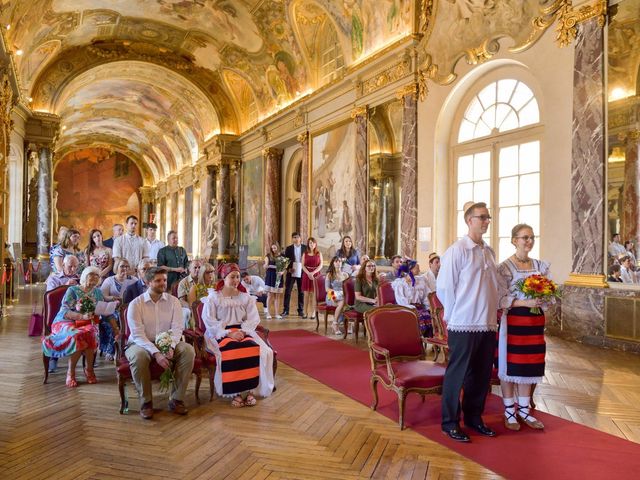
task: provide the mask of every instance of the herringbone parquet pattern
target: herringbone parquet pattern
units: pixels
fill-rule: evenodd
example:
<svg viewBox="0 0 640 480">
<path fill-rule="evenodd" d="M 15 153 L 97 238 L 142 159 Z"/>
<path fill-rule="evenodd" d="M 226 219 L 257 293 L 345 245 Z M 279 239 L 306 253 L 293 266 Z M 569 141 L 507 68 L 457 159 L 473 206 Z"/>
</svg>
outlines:
<svg viewBox="0 0 640 480">
<path fill-rule="evenodd" d="M 186 419 L 166 412 L 166 395 L 155 395 L 156 417 L 148 423 L 138 417 L 134 390 L 130 387 L 131 413 L 126 416 L 118 415 L 119 402 L 113 367 L 102 360 L 97 371 L 100 384 L 87 386 L 78 368 L 79 388 L 71 391 L 64 386 L 64 364 L 43 386 L 39 340 L 26 337 L 26 325 L 33 298 L 41 294 L 41 289 L 23 291 L 22 301 L 0 325 L 0 478 L 5 479 L 248 479 L 495 478 L 496 474 L 409 430 L 401 432 L 395 423 L 281 363 L 278 372 L 278 391 L 255 408 L 233 409 L 220 398 L 197 406 L 191 386 L 187 401 L 190 412 Z M 640 442 L 640 415 L 635 407 L 640 401 L 640 359 L 631 355 L 602 351 L 551 339 L 547 382 L 538 388 L 537 402 L 542 410 Z M 309 322 L 291 320 L 268 323 L 269 329 L 311 327 Z M 208 387 L 203 381 L 203 399 Z"/>
</svg>

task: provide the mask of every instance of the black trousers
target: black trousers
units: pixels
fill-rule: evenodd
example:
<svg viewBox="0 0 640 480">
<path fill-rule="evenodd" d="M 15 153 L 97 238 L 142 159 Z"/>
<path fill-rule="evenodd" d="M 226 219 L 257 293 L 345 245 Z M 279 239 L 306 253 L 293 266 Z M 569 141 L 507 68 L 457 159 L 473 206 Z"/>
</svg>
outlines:
<svg viewBox="0 0 640 480">
<path fill-rule="evenodd" d="M 297 285 L 298 297 L 298 306 L 297 308 L 298 314 L 302 315 L 304 303 L 304 295 L 302 291 L 302 278 L 298 278 L 294 277 L 290 274 L 287 274 L 285 288 L 284 302 L 283 313 L 288 313 L 291 297 L 291 295 L 294 283 Z"/>
<path fill-rule="evenodd" d="M 257 295 L 256 297 L 258 302 L 262 303 L 264 308 L 267 308 L 267 294 L 262 294 L 264 295 Z"/>
<path fill-rule="evenodd" d="M 481 423 L 486 397 L 489 391 L 496 344 L 496 333 L 491 331 L 487 332 L 457 332 L 448 330 L 449 362 L 445 372 L 442 397 L 442 430 L 448 431 L 459 426 L 461 410 L 464 415 L 464 424 L 473 425 Z M 460 404 L 460 394 L 463 390 L 462 404 Z"/>
</svg>

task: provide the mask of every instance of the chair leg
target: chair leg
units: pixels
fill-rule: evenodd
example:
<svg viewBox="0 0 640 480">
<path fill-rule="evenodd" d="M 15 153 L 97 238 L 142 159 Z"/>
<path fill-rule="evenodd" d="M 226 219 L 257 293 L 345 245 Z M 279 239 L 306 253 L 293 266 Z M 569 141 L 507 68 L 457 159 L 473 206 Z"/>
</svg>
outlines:
<svg viewBox="0 0 640 480">
<path fill-rule="evenodd" d="M 349 328 L 349 320 L 345 315 L 344 317 L 344 328 L 343 339 L 346 339 L 348 332 Z"/>
<path fill-rule="evenodd" d="M 324 318 L 325 334 L 327 333 L 328 329 L 328 310 L 325 310 L 324 314 Z M 334 319 L 335 321 L 335 317 L 334 315 Z"/>
<path fill-rule="evenodd" d="M 377 385 L 378 381 L 377 378 L 372 376 L 370 380 L 370 384 L 372 389 L 373 397 L 373 403 L 370 407 L 375 411 L 377 407 L 378 401 L 378 394 Z"/>
<path fill-rule="evenodd" d="M 358 341 L 359 327 L 360 322 L 356 319 L 354 321 L 354 331 L 355 339 L 356 343 Z"/>
<path fill-rule="evenodd" d="M 210 395 L 210 400 L 211 402 L 215 395 L 214 378 L 215 372 L 215 368 L 209 367 L 211 368 L 208 368 L 209 377 Z"/>
<path fill-rule="evenodd" d="M 43 357 L 44 373 L 44 377 L 43 384 L 46 384 L 48 380 L 49 370 L 49 366 L 50 358 L 46 356 L 43 353 Z"/>
<path fill-rule="evenodd" d="M 398 390 L 399 412 L 399 425 L 401 430 L 405 429 L 404 428 L 404 412 L 406 396 L 405 390 L 402 388 Z"/>
<path fill-rule="evenodd" d="M 194 372 L 195 376 L 196 374 L 195 394 L 196 400 L 199 405 L 200 403 L 199 394 L 199 390 L 201 382 L 201 371 Z"/>
<path fill-rule="evenodd" d="M 128 399 L 126 393 L 125 384 L 125 380 L 118 374 L 118 385 L 120 397 L 121 401 L 120 414 L 128 414 Z"/>
<path fill-rule="evenodd" d="M 319 331 L 319 325 L 320 323 L 319 318 L 319 314 L 317 308 L 316 309 L 315 315 L 316 323 L 316 331 Z"/>
</svg>

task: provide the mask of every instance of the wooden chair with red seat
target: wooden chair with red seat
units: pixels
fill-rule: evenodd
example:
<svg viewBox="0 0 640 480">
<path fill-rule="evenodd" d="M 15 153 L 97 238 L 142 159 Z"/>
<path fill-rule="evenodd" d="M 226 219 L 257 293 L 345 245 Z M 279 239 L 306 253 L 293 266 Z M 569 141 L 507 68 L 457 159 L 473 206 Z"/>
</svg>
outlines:
<svg viewBox="0 0 640 480">
<path fill-rule="evenodd" d="M 371 365 L 371 386 L 374 400 L 371 409 L 376 410 L 378 399 L 377 384 L 381 383 L 385 389 L 394 391 L 398 395 L 400 429 L 404 429 L 404 411 L 406 396 L 410 393 L 419 393 L 424 401 L 426 394 L 441 393 L 445 370 L 443 365 L 425 360 L 426 356 L 425 342 L 421 335 L 415 310 L 397 305 L 388 305 L 375 308 L 365 313 L 365 320 L 368 333 L 368 342 Z"/>
<path fill-rule="evenodd" d="M 42 331 L 44 336 L 51 334 L 51 327 L 53 322 L 61 307 L 62 301 L 66 292 L 69 287 L 68 285 L 63 285 L 44 293 L 44 305 L 43 326 Z M 43 384 L 47 384 L 49 373 L 49 366 L 50 358 L 45 356 L 43 352 L 44 377 Z"/>
<path fill-rule="evenodd" d="M 433 346 L 434 356 L 434 361 L 437 361 L 442 351 L 443 355 L 443 363 L 447 364 L 448 358 L 448 334 L 446 321 L 444 319 L 444 308 L 437 296 L 435 291 L 428 294 L 428 298 L 430 307 L 430 312 L 432 320 L 433 336 L 426 338 L 426 341 Z"/>
<path fill-rule="evenodd" d="M 344 310 L 344 334 L 343 338 L 347 338 L 349 322 L 353 322 L 354 326 L 354 334 L 357 343 L 358 339 L 359 325 L 362 323 L 364 327 L 364 315 L 352 308 Z M 354 279 L 350 277 L 343 282 L 343 290 L 345 302 L 345 306 L 353 307 L 355 304 L 355 284 Z"/>
<path fill-rule="evenodd" d="M 115 343 L 115 357 L 116 373 L 120 397 L 121 401 L 120 414 L 128 414 L 128 398 L 126 392 L 126 381 L 132 380 L 132 376 L 129 362 L 124 352 L 130 333 L 129 326 L 127 320 L 127 307 L 120 307 L 120 328 L 121 334 Z M 196 355 L 193 368 L 192 373 L 196 375 L 195 396 L 198 403 L 200 403 L 199 396 L 199 389 L 201 381 L 202 360 Z M 153 358 L 149 366 L 152 380 L 159 380 L 164 370 Z"/>
<path fill-rule="evenodd" d="M 326 300 L 327 292 L 325 286 L 325 276 L 321 274 L 314 278 L 314 289 L 316 300 L 316 332 L 319 328 L 319 312 L 324 312 L 324 318 L 325 334 L 328 329 L 328 315 L 330 314 L 334 315 L 336 310 L 336 306 L 327 305 Z"/>
<path fill-rule="evenodd" d="M 380 305 L 397 304 L 394 291 L 390 282 L 381 282 L 378 287 L 378 297 Z"/>
</svg>

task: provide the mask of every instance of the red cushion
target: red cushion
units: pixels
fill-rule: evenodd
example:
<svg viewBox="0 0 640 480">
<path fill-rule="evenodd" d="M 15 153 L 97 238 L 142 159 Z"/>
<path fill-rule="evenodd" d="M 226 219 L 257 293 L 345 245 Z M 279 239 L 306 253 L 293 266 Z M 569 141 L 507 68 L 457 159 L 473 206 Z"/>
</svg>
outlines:
<svg viewBox="0 0 640 480">
<path fill-rule="evenodd" d="M 407 388 L 430 388 L 442 385 L 446 366 L 429 361 L 411 361 L 409 362 L 391 362 L 392 368 L 396 375 L 395 384 L 397 386 Z M 390 382 L 386 365 L 381 365 L 376 368 L 375 372 L 388 384 Z"/>
<path fill-rule="evenodd" d="M 401 306 L 387 306 L 371 310 L 368 314 L 369 333 L 373 343 L 388 350 L 391 357 L 404 356 L 412 356 L 416 357 L 423 354 L 423 348 L 422 339 L 419 330 L 417 316 L 415 311 Z"/>
<path fill-rule="evenodd" d="M 425 339 L 427 342 L 435 345 L 444 346 L 448 346 L 448 343 L 446 339 L 443 339 L 435 337 L 429 337 Z"/>
<path fill-rule="evenodd" d="M 336 309 L 336 307 L 334 306 L 330 306 L 325 303 L 318 303 L 316 306 L 317 310 L 320 311 L 326 311 L 330 313 L 334 313 Z"/>
<path fill-rule="evenodd" d="M 362 322 L 364 318 L 362 313 L 359 312 L 355 310 L 349 310 L 344 312 L 344 316 L 351 319 L 356 319 Z"/>
</svg>

